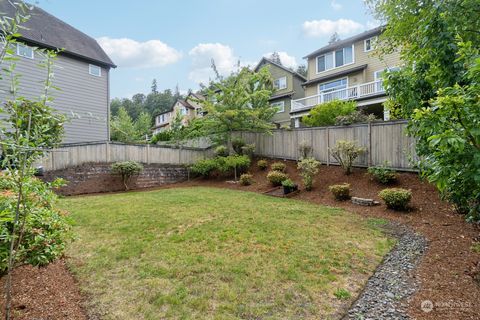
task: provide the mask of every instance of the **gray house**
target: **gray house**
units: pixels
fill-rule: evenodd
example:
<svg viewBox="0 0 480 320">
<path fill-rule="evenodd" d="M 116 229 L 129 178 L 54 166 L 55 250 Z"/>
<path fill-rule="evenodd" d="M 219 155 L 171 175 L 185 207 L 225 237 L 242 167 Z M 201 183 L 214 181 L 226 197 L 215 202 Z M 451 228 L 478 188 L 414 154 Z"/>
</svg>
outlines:
<svg viewBox="0 0 480 320">
<path fill-rule="evenodd" d="M 60 90 L 52 90 L 51 94 L 54 99 L 52 106 L 60 112 L 65 113 L 70 120 L 65 126 L 65 132 L 64 143 L 71 143 L 101 141 L 109 140 L 109 69 L 117 67 L 94 39 L 37 7 L 33 7 L 30 19 L 23 25 L 28 30 L 22 30 L 21 44 L 16 45 L 15 51 L 18 57 L 16 72 L 21 75 L 19 90 L 19 95 L 34 99 L 40 97 L 46 70 L 37 66 L 43 59 L 42 55 L 35 51 L 35 48 L 63 49 L 54 64 L 54 78 L 53 82 Z M 0 83 L 0 98 L 3 102 L 11 97 L 9 80 L 3 79 Z M 8 2 L 1 0 L 0 5 L 0 12 L 13 16 L 16 9 Z"/>
</svg>

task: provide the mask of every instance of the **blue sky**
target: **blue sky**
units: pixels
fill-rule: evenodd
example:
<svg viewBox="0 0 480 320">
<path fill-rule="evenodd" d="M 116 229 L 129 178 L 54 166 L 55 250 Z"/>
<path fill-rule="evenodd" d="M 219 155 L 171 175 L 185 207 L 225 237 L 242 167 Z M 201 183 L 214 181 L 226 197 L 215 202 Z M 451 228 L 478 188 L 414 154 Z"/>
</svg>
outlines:
<svg viewBox="0 0 480 320">
<path fill-rule="evenodd" d="M 263 55 L 276 51 L 281 53 L 282 62 L 286 65 L 293 66 L 306 62 L 301 57 L 326 44 L 334 31 L 344 38 L 377 25 L 362 0 L 309 0 L 297 1 L 211 0 L 205 1 L 183 0 L 138 0 L 134 1 L 120 0 L 39 0 L 38 5 L 47 11 L 96 39 L 119 67 L 111 71 L 111 97 L 129 97 L 138 92 L 149 93 L 153 77 L 157 79 L 159 90 L 174 88 L 177 84 L 183 93 L 190 88 L 197 89 L 199 82 L 206 82 L 211 75 L 210 62 L 213 57 L 220 72 L 226 74 L 233 70 L 238 60 L 245 65 L 255 64 Z"/>
</svg>

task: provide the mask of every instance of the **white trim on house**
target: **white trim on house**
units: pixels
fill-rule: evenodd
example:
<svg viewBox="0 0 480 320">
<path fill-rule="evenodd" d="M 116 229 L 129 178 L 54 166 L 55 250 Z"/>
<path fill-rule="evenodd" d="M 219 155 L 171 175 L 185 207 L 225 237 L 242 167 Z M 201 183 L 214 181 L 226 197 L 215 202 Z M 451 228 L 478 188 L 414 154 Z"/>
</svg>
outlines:
<svg viewBox="0 0 480 320">
<path fill-rule="evenodd" d="M 320 83 L 317 86 L 317 93 L 320 94 L 323 92 L 327 93 L 328 92 L 337 90 L 345 88 L 348 88 L 348 77 L 342 77 L 340 78 L 339 78 Z M 320 86 L 330 83 L 343 80 L 346 79 L 346 84 L 344 87 L 343 85 L 331 88 L 332 89 L 322 90 L 320 88 Z"/>
<path fill-rule="evenodd" d="M 31 47 L 27 45 L 21 43 L 17 43 L 16 50 L 16 54 L 19 56 L 30 59 L 34 60 L 34 49 Z M 25 51 L 21 52 L 21 50 L 22 49 Z M 26 54 L 29 53 L 28 55 Z"/>
<path fill-rule="evenodd" d="M 335 53 L 341 49 L 337 49 L 320 55 L 315 58 L 316 70 L 316 74 L 320 74 L 328 71 L 344 67 L 355 63 L 355 46 L 353 42 L 350 46 L 351 46 L 352 50 L 352 61 L 348 63 L 345 63 L 339 66 L 336 66 L 336 58 Z M 329 55 L 331 54 L 332 56 L 332 67 L 327 69 L 326 66 L 326 59 L 325 62 L 325 70 L 321 71 L 319 71 L 318 64 L 318 59 L 323 56 Z M 345 62 L 345 48 L 349 47 L 348 45 L 341 48 L 343 51 L 343 58 Z"/>
<path fill-rule="evenodd" d="M 271 102 L 271 106 L 274 107 L 278 107 L 278 109 L 277 113 L 281 113 L 285 112 L 285 101 L 280 101 L 272 103 Z"/>
<path fill-rule="evenodd" d="M 98 65 L 89 64 L 89 74 L 93 76 L 99 77 L 103 76 L 102 75 L 101 67 L 97 66 Z M 95 70 L 98 70 L 98 72 L 95 72 Z"/>
</svg>

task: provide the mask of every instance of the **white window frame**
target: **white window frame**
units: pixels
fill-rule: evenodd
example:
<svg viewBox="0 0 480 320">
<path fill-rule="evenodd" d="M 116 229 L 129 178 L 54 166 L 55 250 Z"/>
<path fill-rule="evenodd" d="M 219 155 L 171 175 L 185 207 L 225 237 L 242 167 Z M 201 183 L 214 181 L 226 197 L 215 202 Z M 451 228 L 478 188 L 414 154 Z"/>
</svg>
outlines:
<svg viewBox="0 0 480 320">
<path fill-rule="evenodd" d="M 331 92 L 334 91 L 347 88 L 349 87 L 349 81 L 348 77 L 341 77 L 343 78 L 339 78 L 332 80 L 331 80 L 324 82 L 318 84 L 317 89 L 318 94 Z M 322 85 L 333 82 L 341 80 L 345 80 L 344 79 L 346 80 L 346 87 L 344 88 L 340 88 L 341 86 L 338 87 L 341 89 L 329 89 L 325 91 L 326 90 L 321 90 L 320 87 Z"/>
<path fill-rule="evenodd" d="M 102 76 L 102 71 L 101 67 L 96 65 L 90 64 L 89 65 L 89 74 L 93 76 L 100 77 Z M 98 74 L 97 74 L 93 72 L 92 73 L 92 68 L 98 68 L 99 71 Z"/>
<path fill-rule="evenodd" d="M 278 107 L 278 111 L 275 113 L 281 113 L 285 112 L 285 101 L 280 101 L 272 103 L 271 102 L 271 106 L 274 107 Z"/>
<path fill-rule="evenodd" d="M 274 86 L 277 90 L 281 90 L 286 89 L 288 85 L 287 84 L 287 77 L 285 76 L 278 78 L 274 80 Z M 280 86 L 281 80 L 284 80 L 284 86 Z M 277 88 L 275 84 L 277 82 L 278 80 L 279 85 Z"/>
<path fill-rule="evenodd" d="M 180 111 L 180 113 L 183 117 L 184 116 L 188 115 L 188 111 L 187 107 L 183 106 Z"/>
<path fill-rule="evenodd" d="M 315 58 L 316 69 L 316 73 L 319 74 L 332 70 L 344 67 L 355 63 L 355 45 L 351 43 L 352 53 L 352 62 L 347 63 L 337 67 L 336 64 L 336 57 L 335 52 L 339 50 L 340 50 L 340 47 L 335 50 L 321 54 Z M 322 71 L 319 71 L 318 64 L 318 59 L 329 54 L 332 54 L 333 58 L 333 67 Z M 341 49 L 345 50 L 345 48 L 349 47 L 350 46 L 345 46 L 341 48 Z M 345 53 L 343 53 L 343 56 L 345 60 Z"/>
<path fill-rule="evenodd" d="M 34 49 L 31 47 L 27 45 L 21 43 L 17 43 L 16 52 L 17 55 L 19 56 L 33 60 L 34 58 Z M 31 50 L 31 54 L 30 56 L 24 55 L 20 53 L 20 48 L 22 47 Z"/>
<path fill-rule="evenodd" d="M 374 72 L 374 81 L 376 81 L 382 79 L 384 78 L 378 76 L 378 74 L 383 72 L 390 71 L 394 71 L 399 69 L 398 65 L 393 67 L 389 67 L 375 71 Z"/>
<path fill-rule="evenodd" d="M 376 42 L 378 38 L 379 37 L 375 36 L 364 40 L 364 52 L 369 52 L 373 50 Z M 371 42 L 370 43 L 370 49 L 367 49 L 367 41 Z"/>
</svg>

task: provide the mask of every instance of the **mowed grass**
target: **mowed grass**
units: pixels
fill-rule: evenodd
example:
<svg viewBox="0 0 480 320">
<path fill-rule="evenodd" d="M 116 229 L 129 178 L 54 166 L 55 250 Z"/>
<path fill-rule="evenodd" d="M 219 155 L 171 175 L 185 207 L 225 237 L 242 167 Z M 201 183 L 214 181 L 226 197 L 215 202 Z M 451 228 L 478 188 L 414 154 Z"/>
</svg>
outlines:
<svg viewBox="0 0 480 320">
<path fill-rule="evenodd" d="M 68 248 L 70 265 L 90 300 L 90 309 L 101 314 L 103 319 L 327 319 L 339 317 L 338 311 L 357 295 L 361 287 L 394 243 L 378 230 L 378 222 L 366 220 L 343 210 L 319 206 L 300 201 L 274 198 L 252 193 L 212 188 L 196 187 L 62 199 L 61 205 L 71 212 L 76 224 L 74 228 L 78 238 Z"/>
</svg>

